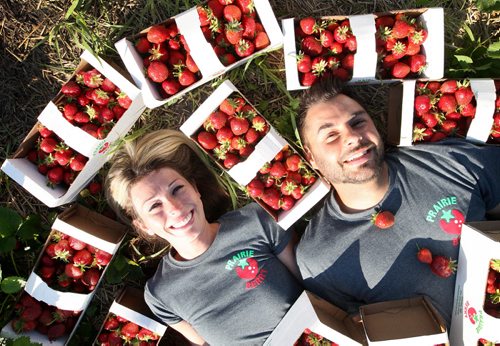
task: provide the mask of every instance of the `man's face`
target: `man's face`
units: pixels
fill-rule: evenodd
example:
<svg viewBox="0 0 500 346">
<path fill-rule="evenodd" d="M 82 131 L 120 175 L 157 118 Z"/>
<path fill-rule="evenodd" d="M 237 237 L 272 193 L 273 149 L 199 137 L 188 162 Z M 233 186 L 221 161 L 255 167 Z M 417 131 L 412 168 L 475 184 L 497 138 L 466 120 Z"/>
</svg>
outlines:
<svg viewBox="0 0 500 346">
<path fill-rule="evenodd" d="M 340 94 L 329 101 L 315 104 L 308 111 L 305 119 L 303 135 L 306 154 L 313 167 L 318 170 L 333 184 L 355 184 L 367 182 L 377 177 L 380 173 L 383 161 L 383 143 L 370 116 L 360 104 L 346 95 Z"/>
</svg>

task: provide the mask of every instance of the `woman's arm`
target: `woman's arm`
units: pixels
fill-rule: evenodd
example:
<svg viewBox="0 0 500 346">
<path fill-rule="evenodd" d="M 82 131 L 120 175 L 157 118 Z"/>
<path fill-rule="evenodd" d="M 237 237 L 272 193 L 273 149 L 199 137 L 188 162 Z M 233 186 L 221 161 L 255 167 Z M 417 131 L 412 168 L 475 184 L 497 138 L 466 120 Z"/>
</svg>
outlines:
<svg viewBox="0 0 500 346">
<path fill-rule="evenodd" d="M 192 346 L 201 346 L 208 345 L 203 338 L 199 336 L 199 335 L 195 330 L 189 323 L 185 321 L 181 321 L 181 322 L 174 324 L 168 325 L 183 335 L 190 342 Z"/>
<path fill-rule="evenodd" d="M 298 242 L 298 237 L 294 232 L 289 242 L 285 248 L 277 255 L 278 258 L 289 270 L 299 281 L 303 281 L 296 261 L 295 252 L 295 246 Z"/>
</svg>

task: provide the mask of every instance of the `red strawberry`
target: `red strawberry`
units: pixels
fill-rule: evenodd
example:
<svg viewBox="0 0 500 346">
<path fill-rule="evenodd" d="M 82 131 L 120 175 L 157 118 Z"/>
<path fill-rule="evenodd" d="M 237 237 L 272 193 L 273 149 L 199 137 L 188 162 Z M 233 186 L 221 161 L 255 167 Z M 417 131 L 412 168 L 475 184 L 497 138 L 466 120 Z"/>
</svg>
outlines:
<svg viewBox="0 0 500 346">
<path fill-rule="evenodd" d="M 336 41 L 342 44 L 346 42 L 348 37 L 351 35 L 350 27 L 348 21 L 346 21 L 342 23 L 342 24 L 335 28 L 334 33 L 333 31 L 335 41 Z"/>
<path fill-rule="evenodd" d="M 13 329 L 16 333 L 27 332 L 35 329 L 37 325 L 37 321 L 26 321 L 20 318 L 15 318 L 11 320 L 11 325 Z"/>
<path fill-rule="evenodd" d="M 415 54 L 417 55 L 412 55 L 409 59 L 410 71 L 413 73 L 421 73 L 425 70 L 426 66 L 426 56 L 422 54 Z"/>
<path fill-rule="evenodd" d="M 45 138 L 53 135 L 53 131 L 49 130 L 49 129 L 42 125 L 40 125 L 38 129 L 38 131 L 41 137 Z"/>
<path fill-rule="evenodd" d="M 297 68 L 299 72 L 304 73 L 310 72 L 312 67 L 311 63 L 311 59 L 309 56 L 302 53 L 297 56 Z"/>
<path fill-rule="evenodd" d="M 77 104 L 73 103 L 68 103 L 64 105 L 63 110 L 63 114 L 66 119 L 70 121 L 73 120 L 74 116 L 78 111 L 78 107 Z"/>
<path fill-rule="evenodd" d="M 92 264 L 93 258 L 92 254 L 87 250 L 85 248 L 74 253 L 73 260 L 73 264 L 76 266 L 84 267 L 85 266 L 89 266 Z"/>
<path fill-rule="evenodd" d="M 231 118 L 229 122 L 230 127 L 233 134 L 237 136 L 245 134 L 248 130 L 249 128 L 249 124 L 248 120 L 242 117 L 238 117 L 234 116 L 236 117 Z"/>
<path fill-rule="evenodd" d="M 235 5 L 230 4 L 230 5 L 225 6 L 223 10 L 223 15 L 227 22 L 237 21 L 241 21 L 242 13 L 239 7 Z"/>
<path fill-rule="evenodd" d="M 427 248 L 420 248 L 418 252 L 417 253 L 417 258 L 420 262 L 429 264 L 432 263 L 432 255 L 431 251 Z"/>
<path fill-rule="evenodd" d="M 95 261 L 98 266 L 104 266 L 108 265 L 112 258 L 112 254 L 102 250 L 96 250 L 95 255 Z"/>
<path fill-rule="evenodd" d="M 95 69 L 90 69 L 92 70 L 86 71 L 83 75 L 83 81 L 86 86 L 94 89 L 100 87 L 103 81 L 102 75 L 99 71 Z"/>
<path fill-rule="evenodd" d="M 415 28 L 407 22 L 403 20 L 396 20 L 392 28 L 392 36 L 397 39 L 400 39 L 408 37 L 411 33 L 415 31 Z"/>
<path fill-rule="evenodd" d="M 272 164 L 269 172 L 270 176 L 274 178 L 279 179 L 285 176 L 287 172 L 287 171 L 283 163 L 279 161 L 277 161 Z"/>
<path fill-rule="evenodd" d="M 199 72 L 199 68 L 198 67 L 194 61 L 191 55 L 189 54 L 187 54 L 186 57 L 186 62 L 185 62 L 187 69 L 193 73 L 195 73 Z"/>
<path fill-rule="evenodd" d="M 188 69 L 184 69 L 180 66 L 179 68 L 174 74 L 177 78 L 180 85 L 183 86 L 188 86 L 192 84 L 196 81 L 196 78 L 194 74 Z"/>
<path fill-rule="evenodd" d="M 255 13 L 254 2 L 254 0 L 236 0 L 236 2 L 244 14 L 250 14 L 248 15 Z"/>
<path fill-rule="evenodd" d="M 59 184 L 63 181 L 64 171 L 62 167 L 58 166 L 48 170 L 47 175 L 48 180 L 50 185 L 55 185 Z"/>
<path fill-rule="evenodd" d="M 265 119 L 262 117 L 258 115 L 252 119 L 252 128 L 253 128 L 257 131 L 263 134 L 267 133 L 267 132 L 269 128 L 267 123 Z"/>
<path fill-rule="evenodd" d="M 162 88 L 168 96 L 169 95 L 173 95 L 177 93 L 181 87 L 181 86 L 177 80 L 172 78 L 163 81 L 162 84 Z"/>
<path fill-rule="evenodd" d="M 65 266 L 64 273 L 70 278 L 77 279 L 82 277 L 83 276 L 83 272 L 81 268 L 72 264 L 73 263 L 67 263 Z"/>
<path fill-rule="evenodd" d="M 458 83 L 454 80 L 446 80 L 441 84 L 440 91 L 444 94 L 454 94 L 458 87 L 457 84 Z"/>
<path fill-rule="evenodd" d="M 270 45 L 270 41 L 268 36 L 265 31 L 261 31 L 256 34 L 254 41 L 255 50 L 260 50 Z"/>
<path fill-rule="evenodd" d="M 285 178 L 282 182 L 280 188 L 281 194 L 287 196 L 291 195 L 294 189 L 295 190 L 297 187 L 296 182 L 288 178 Z"/>
<path fill-rule="evenodd" d="M 116 98 L 117 101 L 119 106 L 125 109 L 128 109 L 130 106 L 132 102 L 132 101 L 129 96 L 128 96 L 123 92 L 119 92 Z"/>
<path fill-rule="evenodd" d="M 297 171 L 303 167 L 304 165 L 300 156 L 296 154 L 292 154 L 286 159 L 285 163 L 287 170 L 292 171 Z"/>
<path fill-rule="evenodd" d="M 120 324 L 121 323 L 117 320 L 116 316 L 110 315 L 106 320 L 103 326 L 104 329 L 108 331 L 111 331 L 119 328 Z"/>
<path fill-rule="evenodd" d="M 198 133 L 197 139 L 198 143 L 204 148 L 208 150 L 210 150 L 214 149 L 217 145 L 217 140 L 216 136 L 212 133 L 206 131 L 202 131 Z"/>
<path fill-rule="evenodd" d="M 251 41 L 243 38 L 239 40 L 235 46 L 235 52 L 238 56 L 243 58 L 248 56 L 252 54 L 255 50 L 255 44 Z"/>
<path fill-rule="evenodd" d="M 456 101 L 455 97 L 452 95 L 446 94 L 441 96 L 437 104 L 438 108 L 444 112 L 447 113 L 455 112 L 457 104 Z"/>
<path fill-rule="evenodd" d="M 253 128 L 249 128 L 247 132 L 245 134 L 245 138 L 246 142 L 250 144 L 254 144 L 260 139 L 260 135 L 259 132 L 252 127 Z"/>
<path fill-rule="evenodd" d="M 224 112 L 218 111 L 213 111 L 208 118 L 206 123 L 205 124 L 205 128 L 208 129 L 213 129 L 217 130 L 225 126 L 227 121 L 227 116 Z"/>
<path fill-rule="evenodd" d="M 280 208 L 280 195 L 278 191 L 274 188 L 270 187 L 272 188 L 266 188 L 262 196 L 262 201 L 268 205 L 270 207 L 275 210 L 279 210 Z"/>
<path fill-rule="evenodd" d="M 70 167 L 72 170 L 77 172 L 82 170 L 84 167 L 88 159 L 84 156 L 81 154 L 77 154 L 71 159 L 70 163 Z"/>
<path fill-rule="evenodd" d="M 151 27 L 147 33 L 147 40 L 152 43 L 157 44 L 159 44 L 167 40 L 170 36 L 170 30 L 168 30 L 165 26 L 161 25 L 156 25 Z"/>
<path fill-rule="evenodd" d="M 315 37 L 311 36 L 307 36 L 302 40 L 301 45 L 302 50 L 307 54 L 313 57 L 317 56 L 321 54 L 323 50 L 323 47 L 319 41 Z"/>
<path fill-rule="evenodd" d="M 426 113 L 430 110 L 431 106 L 430 96 L 426 95 L 419 95 L 415 97 L 414 104 L 416 112 L 420 115 Z"/>
<path fill-rule="evenodd" d="M 316 20 L 312 17 L 307 17 L 305 18 L 304 18 L 299 21 L 299 25 L 303 32 L 307 35 L 311 35 L 317 31 L 317 27 Z"/>
<path fill-rule="evenodd" d="M 405 78 L 410 72 L 410 67 L 406 64 L 401 62 L 397 62 L 392 68 L 392 70 L 391 72 L 393 77 L 401 79 L 401 78 Z"/>
<path fill-rule="evenodd" d="M 148 37 L 142 36 L 144 37 L 140 37 L 135 43 L 135 47 L 138 52 L 142 54 L 147 54 L 151 46 L 150 41 L 146 38 Z"/>
<path fill-rule="evenodd" d="M 443 278 L 445 278 L 449 277 L 455 273 L 456 269 L 456 261 L 452 260 L 443 256 L 437 255 L 439 256 L 434 256 L 430 265 L 433 273 Z"/>
<path fill-rule="evenodd" d="M 416 30 L 409 35 L 409 41 L 410 41 L 414 44 L 418 45 L 422 45 L 425 41 L 428 35 L 428 32 L 425 30 L 423 29 L 419 29 L 421 30 Z"/>
<path fill-rule="evenodd" d="M 322 30 L 320 33 L 319 38 L 320 42 L 323 47 L 328 48 L 332 46 L 332 44 L 337 41 L 335 41 L 333 33 L 327 30 Z"/>
<path fill-rule="evenodd" d="M 50 153 L 54 152 L 58 144 L 58 142 L 52 137 L 46 137 L 41 140 L 39 146 L 42 151 L 46 153 Z"/>
<path fill-rule="evenodd" d="M 264 191 L 264 184 L 259 179 L 255 178 L 247 185 L 247 191 L 250 196 L 254 198 L 260 198 L 262 195 Z"/>
<path fill-rule="evenodd" d="M 94 287 L 96 286 L 98 282 L 100 277 L 100 273 L 98 269 L 96 268 L 90 268 L 84 272 L 81 280 L 83 284 L 90 287 Z"/>
<path fill-rule="evenodd" d="M 225 126 L 217 131 L 216 134 L 217 141 L 220 143 L 222 143 L 230 141 L 234 134 L 233 133 L 229 127 Z"/>
<path fill-rule="evenodd" d="M 433 113 L 425 113 L 421 115 L 421 119 L 424 124 L 429 128 L 434 128 L 438 123 L 438 115 Z"/>
<path fill-rule="evenodd" d="M 476 110 L 475 106 L 471 103 L 461 106 L 460 113 L 462 116 L 467 117 L 474 117 L 475 115 Z"/>
<path fill-rule="evenodd" d="M 163 63 L 159 61 L 155 61 L 151 62 L 147 69 L 147 74 L 150 79 L 155 82 L 160 83 L 167 79 L 169 72 L 168 67 Z"/>
<path fill-rule="evenodd" d="M 234 154 L 230 153 L 228 153 L 227 152 L 226 157 L 223 162 L 223 164 L 226 169 L 230 169 L 240 161 L 238 156 Z"/>
<path fill-rule="evenodd" d="M 303 74 L 300 78 L 300 84 L 304 86 L 309 86 L 313 85 L 316 80 L 317 80 L 317 76 L 313 73 L 311 72 L 310 72 Z"/>
<path fill-rule="evenodd" d="M 57 323 L 50 326 L 47 331 L 47 336 L 50 342 L 51 341 L 55 340 L 58 338 L 62 336 L 66 333 L 66 327 L 64 323 Z"/>
<path fill-rule="evenodd" d="M 81 89 L 79 85 L 74 81 L 70 81 L 68 82 L 62 86 L 61 91 L 63 94 L 69 97 L 78 97 L 80 94 L 81 93 Z"/>
<path fill-rule="evenodd" d="M 243 37 L 243 28 L 240 22 L 238 21 L 232 21 L 234 22 L 230 22 L 225 25 L 225 34 L 227 41 L 233 45 L 236 45 Z"/>
<path fill-rule="evenodd" d="M 464 106 L 468 104 L 473 100 L 474 94 L 471 88 L 469 87 L 460 87 L 455 93 L 455 97 L 458 105 L 460 106 Z"/>
<path fill-rule="evenodd" d="M 391 227 L 394 225 L 395 219 L 393 213 L 389 211 L 381 211 L 372 215 L 372 217 L 371 222 L 377 227 L 381 229 L 386 229 Z"/>
<path fill-rule="evenodd" d="M 295 204 L 295 200 L 296 201 L 293 197 L 289 196 L 283 196 L 279 202 L 279 205 L 282 210 L 287 211 L 291 209 Z"/>
<path fill-rule="evenodd" d="M 67 240 L 68 241 L 68 245 L 74 250 L 78 251 L 83 249 L 85 248 L 87 244 L 85 242 L 71 236 L 69 236 Z"/>
</svg>

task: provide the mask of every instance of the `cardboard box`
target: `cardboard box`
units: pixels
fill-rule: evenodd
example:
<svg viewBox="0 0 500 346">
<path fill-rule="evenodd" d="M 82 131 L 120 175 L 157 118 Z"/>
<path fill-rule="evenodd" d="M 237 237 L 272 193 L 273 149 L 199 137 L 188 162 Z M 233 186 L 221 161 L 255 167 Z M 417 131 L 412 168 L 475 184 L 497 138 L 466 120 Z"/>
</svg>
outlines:
<svg viewBox="0 0 500 346">
<path fill-rule="evenodd" d="M 349 19 L 353 33 L 356 37 L 357 43 L 357 50 L 355 54 L 355 58 L 352 78 L 350 82 L 355 83 L 359 82 L 372 83 L 381 81 L 376 77 L 377 59 L 375 32 L 376 32 L 375 21 L 376 17 L 389 13 L 376 13 L 374 14 L 343 16 L 330 16 L 321 18 L 344 19 Z M 426 9 L 417 9 L 402 11 L 391 11 L 390 13 L 395 13 L 404 12 L 415 15 L 418 15 L 418 19 L 428 31 L 428 39 L 422 44 L 427 58 L 427 67 L 420 78 L 437 79 L 443 77 L 444 67 L 444 13 L 442 8 L 428 8 Z M 309 88 L 301 85 L 299 79 L 299 74 L 297 68 L 297 60 L 298 50 L 296 46 L 295 27 L 297 19 L 293 18 L 282 19 L 282 26 L 284 38 L 284 54 L 286 73 L 287 90 L 300 90 Z M 395 79 L 387 79 L 386 81 L 398 81 Z"/>
<path fill-rule="evenodd" d="M 145 77 L 143 60 L 136 50 L 134 46 L 133 40 L 138 37 L 148 32 L 149 28 L 142 31 L 137 35 L 122 39 L 114 44 L 127 69 L 143 93 L 146 106 L 150 108 L 155 108 L 173 100 L 232 69 L 242 65 L 255 56 L 281 47 L 283 43 L 283 36 L 278 23 L 268 0 L 254 0 L 255 9 L 271 42 L 269 46 L 255 53 L 228 66 L 224 66 L 219 60 L 212 48 L 205 38 L 201 30 L 199 17 L 196 7 L 191 8 L 167 20 L 161 24 L 175 21 L 181 35 L 183 35 L 190 49 L 190 53 L 194 61 L 200 70 L 202 78 L 198 81 L 174 95 L 165 99 L 159 94 L 154 83 Z"/>
<path fill-rule="evenodd" d="M 90 210 L 80 205 L 76 204 L 59 214 L 52 226 L 52 230 L 43 249 L 38 258 L 34 268 L 37 268 L 48 244 L 52 235 L 56 232 L 60 232 L 69 235 L 108 253 L 114 255 L 118 249 L 125 236 L 127 230 L 126 226 L 118 223 L 96 212 Z M 66 345 L 71 338 L 95 293 L 95 289 L 89 293 L 77 293 L 60 291 L 50 287 L 44 280 L 33 271 L 28 278 L 24 291 L 34 298 L 51 306 L 64 310 L 77 311 L 81 312 L 74 328 L 63 337 L 59 338 L 50 344 L 54 345 Z M 23 334 L 29 337 L 32 341 L 44 344 L 48 343 L 47 336 L 34 331 Z M 9 322 L 2 330 L 2 334 L 15 338 L 21 335 L 14 332 Z M 107 267 L 105 267 L 101 274 L 97 287 L 105 274 Z"/>
<path fill-rule="evenodd" d="M 120 294 L 117 299 L 114 300 L 110 308 L 105 320 L 112 314 L 122 317 L 136 324 L 153 332 L 159 336 L 158 343 L 167 330 L 167 326 L 159 322 L 146 304 L 144 300 L 143 290 L 131 287 L 126 287 Z M 105 333 L 104 324 L 98 334 Z M 95 345 L 99 345 L 97 338 L 94 342 Z"/>
<path fill-rule="evenodd" d="M 352 346 L 351 345 L 364 345 L 364 337 L 361 323 L 354 323 L 351 318 L 347 313 L 310 292 L 304 291 L 290 309 L 263 345 L 270 346 L 274 346 L 293 345 L 296 340 L 300 337 L 306 328 L 340 345 Z"/>
<path fill-rule="evenodd" d="M 224 170 L 240 185 L 245 186 L 256 176 L 261 167 L 272 160 L 282 149 L 289 145 L 288 143 L 271 125 L 268 133 L 258 142 L 253 152 L 243 161 L 237 164 L 228 170 L 218 164 Z M 211 113 L 230 95 L 235 92 L 245 99 L 247 104 L 251 104 L 228 79 L 217 88 L 181 126 L 180 130 L 197 143 L 196 139 L 192 138 L 197 132 Z M 278 213 L 269 209 L 264 207 L 275 218 L 282 228 L 287 229 L 302 216 L 329 192 L 330 188 L 329 184 L 317 174 L 318 178 L 316 182 L 312 185 L 300 200 L 290 210 Z"/>
<path fill-rule="evenodd" d="M 306 328 L 339 345 L 425 345 L 448 344 L 448 337 L 444 320 L 425 297 L 420 297 L 370 304 L 360 307 L 361 322 L 356 322 L 344 311 L 311 293 L 305 290 L 287 313 L 263 345 L 293 345 Z"/>
<path fill-rule="evenodd" d="M 455 287 L 455 295 L 450 332 L 450 340 L 452 345 L 476 345 L 479 338 L 483 338 L 493 342 L 500 343 L 500 318 L 496 318 L 485 311 L 486 285 L 488 274 L 490 259 L 500 259 L 500 221 L 484 221 L 480 222 L 472 222 L 463 224 L 458 261 L 458 268 Z"/>
<path fill-rule="evenodd" d="M 414 104 L 416 83 L 420 80 L 406 80 L 391 87 L 389 94 L 388 135 L 388 142 L 393 145 L 402 146 L 409 146 L 413 145 Z M 495 107 L 496 91 L 493 79 L 469 79 L 476 101 L 476 114 L 468 129 L 466 139 L 478 143 L 485 143 L 488 139 L 491 128 L 493 124 L 493 115 L 495 111 Z M 438 82 L 444 81 L 444 79 L 439 79 Z"/>
<path fill-rule="evenodd" d="M 448 344 L 448 336 L 445 322 L 426 297 L 417 297 L 413 298 L 371 304 L 360 307 L 360 312 L 368 345 L 413 345 L 417 346 L 428 345 Z"/>
<path fill-rule="evenodd" d="M 95 68 L 114 83 L 132 99 L 132 103 L 130 107 L 116 123 L 106 137 L 100 141 L 78 127 L 72 125 L 66 120 L 54 102 L 50 101 L 38 118 L 38 121 L 20 145 L 17 151 L 3 163 L 2 170 L 14 180 L 42 202 L 49 207 L 54 207 L 72 202 L 105 163 L 108 159 L 109 150 L 115 141 L 128 132 L 145 109 L 140 90 L 137 88 L 108 63 L 95 57 L 89 51 L 84 51 L 81 56 L 82 60 L 75 73 L 90 66 Z M 53 188 L 47 186 L 47 178 L 38 171 L 36 165 L 26 159 L 27 152 L 33 148 L 38 134 L 37 130 L 40 124 L 51 130 L 65 142 L 71 148 L 88 158 L 86 165 L 73 182 L 67 189 L 60 186 Z M 61 98 L 60 94 L 54 99 L 55 103 Z"/>
</svg>

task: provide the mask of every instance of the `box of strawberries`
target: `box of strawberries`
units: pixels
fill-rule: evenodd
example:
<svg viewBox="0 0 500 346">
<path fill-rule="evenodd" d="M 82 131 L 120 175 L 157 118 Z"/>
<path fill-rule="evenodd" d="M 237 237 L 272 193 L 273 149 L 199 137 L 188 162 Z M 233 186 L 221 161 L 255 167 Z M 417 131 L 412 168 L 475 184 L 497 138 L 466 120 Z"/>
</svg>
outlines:
<svg viewBox="0 0 500 346">
<path fill-rule="evenodd" d="M 463 80 L 447 79 L 437 80 L 411 80 L 392 86 L 389 95 L 388 134 L 388 142 L 394 145 L 407 146 L 422 142 L 437 141 L 447 137 L 459 136 L 475 142 L 495 144 L 499 142 L 500 132 L 500 82 L 490 79 L 467 79 Z"/>
<path fill-rule="evenodd" d="M 354 345 L 444 345 L 448 344 L 448 337 L 445 322 L 429 301 L 424 297 L 417 297 L 406 299 L 369 304 L 359 307 L 360 317 L 356 318 L 308 291 L 304 291 L 287 313 L 266 341 L 265 345 Z M 395 324 L 399 328 L 394 328 Z"/>
<path fill-rule="evenodd" d="M 251 56 L 281 47 L 283 36 L 268 0 L 239 0 L 233 1 L 209 0 L 173 17 L 145 29 L 137 34 L 118 41 L 115 45 L 127 69 L 143 92 L 146 105 L 150 108 L 158 107 L 176 98 L 210 80 L 248 61 Z"/>
<path fill-rule="evenodd" d="M 53 100 L 47 105 L 39 116 L 38 121 L 14 154 L 3 163 L 2 170 L 32 194 L 49 207 L 55 207 L 73 201 L 80 191 L 107 161 L 109 149 L 116 140 L 130 129 L 145 109 L 140 91 L 112 65 L 86 51 L 81 56 L 81 61 L 72 77 L 62 86 L 60 91 Z"/>
<path fill-rule="evenodd" d="M 500 281 L 500 221 L 465 222 L 462 229 L 459 253 L 457 274 L 455 288 L 455 295 L 450 332 L 450 340 L 452 345 L 480 345 L 484 344 L 493 345 L 500 342 Z"/>
<path fill-rule="evenodd" d="M 120 294 L 112 304 L 99 332 L 94 342 L 94 345 L 157 345 L 167 330 L 167 326 L 159 322 L 147 306 L 144 300 L 143 294 L 143 290 L 131 287 L 126 287 Z"/>
<path fill-rule="evenodd" d="M 321 199 L 329 190 L 329 184 L 319 176 L 305 160 L 269 123 L 229 80 L 225 80 L 181 126 L 180 130 L 193 140 L 225 171 L 239 184 L 244 187 L 248 194 L 274 217 L 283 229 L 287 229 Z"/>
<path fill-rule="evenodd" d="M 284 36 L 284 52 L 287 86 L 288 90 L 306 89 L 318 79 L 331 75 L 344 80 L 354 82 L 371 82 L 383 80 L 393 80 L 423 78 L 437 79 L 442 77 L 444 65 L 444 16 L 442 8 L 430 8 L 361 15 L 294 18 L 282 19 L 282 25 Z"/>
<path fill-rule="evenodd" d="M 125 226 L 80 205 L 74 205 L 61 213 L 54 222 L 46 243 L 28 279 L 24 290 L 15 309 L 13 319 L 8 323 L 1 332 L 11 336 L 22 334 L 28 335 L 32 341 L 44 343 L 55 341 L 59 344 L 66 344 L 91 300 L 109 264 L 124 238 L 127 230 Z"/>
</svg>

